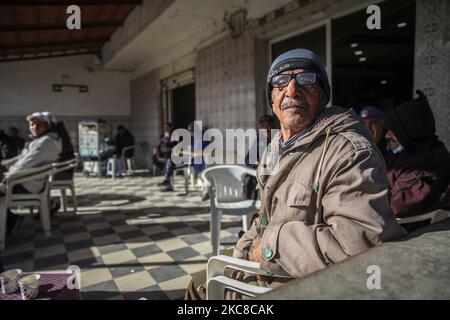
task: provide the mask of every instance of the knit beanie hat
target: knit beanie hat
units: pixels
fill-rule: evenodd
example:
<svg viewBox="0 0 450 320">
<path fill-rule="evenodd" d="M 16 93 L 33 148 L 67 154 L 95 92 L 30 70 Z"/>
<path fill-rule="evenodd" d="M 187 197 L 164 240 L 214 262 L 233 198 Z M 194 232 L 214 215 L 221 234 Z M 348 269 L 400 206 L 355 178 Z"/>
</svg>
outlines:
<svg viewBox="0 0 450 320">
<path fill-rule="evenodd" d="M 268 74 L 266 87 L 267 99 L 270 106 L 272 106 L 272 101 L 271 94 L 273 89 L 271 82 L 274 76 L 288 70 L 301 69 L 305 69 L 309 71 L 314 72 L 318 75 L 319 84 L 323 90 L 327 98 L 325 105 L 330 100 L 330 85 L 325 67 L 320 57 L 310 50 L 304 49 L 293 49 L 282 54 L 276 58 L 272 64 Z"/>
</svg>

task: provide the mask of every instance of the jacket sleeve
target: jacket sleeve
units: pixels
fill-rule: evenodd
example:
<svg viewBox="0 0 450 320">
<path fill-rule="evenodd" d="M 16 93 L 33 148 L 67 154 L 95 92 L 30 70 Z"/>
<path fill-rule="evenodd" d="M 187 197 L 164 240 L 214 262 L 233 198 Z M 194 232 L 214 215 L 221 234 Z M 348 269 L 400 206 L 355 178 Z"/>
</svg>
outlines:
<svg viewBox="0 0 450 320">
<path fill-rule="evenodd" d="M 258 217 L 253 220 L 253 221 L 252 225 L 248 231 L 244 233 L 237 243 L 234 249 L 233 253 L 233 257 L 243 259 L 248 259 L 248 255 L 251 248 L 255 239 L 257 238 L 257 227 L 259 223 L 259 217 Z"/>
<path fill-rule="evenodd" d="M 327 265 L 338 262 L 367 250 L 385 240 L 402 235 L 404 231 L 396 222 L 389 205 L 386 171 L 383 161 L 379 155 L 369 149 L 352 151 L 340 157 L 340 161 L 328 166 L 332 166 L 321 180 L 323 196 L 321 200 L 322 217 L 321 223 L 309 225 L 301 221 L 290 221 L 268 227 L 265 231 L 262 238 L 262 250 L 261 267 L 274 274 L 288 274 L 294 277 L 300 277 L 326 267 Z"/>
<path fill-rule="evenodd" d="M 28 152 L 23 152 L 19 158 L 8 170 L 7 175 L 8 176 L 21 170 L 34 168 L 46 163 L 57 161 L 58 157 L 58 150 L 54 147 L 52 142 L 48 139 L 47 139 L 41 143 L 30 146 Z"/>
</svg>

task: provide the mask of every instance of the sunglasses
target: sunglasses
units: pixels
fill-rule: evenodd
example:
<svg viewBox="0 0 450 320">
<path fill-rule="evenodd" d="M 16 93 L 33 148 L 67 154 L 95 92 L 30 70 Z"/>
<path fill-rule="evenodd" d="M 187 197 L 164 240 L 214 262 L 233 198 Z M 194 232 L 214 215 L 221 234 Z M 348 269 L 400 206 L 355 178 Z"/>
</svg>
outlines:
<svg viewBox="0 0 450 320">
<path fill-rule="evenodd" d="M 314 84 L 316 81 L 316 74 L 314 73 L 300 73 L 296 74 L 283 74 L 277 75 L 272 78 L 271 83 L 274 88 L 278 88 L 285 87 L 289 84 L 292 79 L 295 79 L 297 84 L 300 86 L 305 86 Z"/>
</svg>

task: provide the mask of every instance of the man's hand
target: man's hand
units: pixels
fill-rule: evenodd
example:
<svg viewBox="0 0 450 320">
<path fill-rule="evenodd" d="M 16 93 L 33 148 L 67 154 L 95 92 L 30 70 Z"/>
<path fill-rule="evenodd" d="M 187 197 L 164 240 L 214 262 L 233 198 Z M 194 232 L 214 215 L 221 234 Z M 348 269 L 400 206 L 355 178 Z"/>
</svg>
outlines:
<svg viewBox="0 0 450 320">
<path fill-rule="evenodd" d="M 258 242 L 254 244 L 250 254 L 249 256 L 249 260 L 255 262 L 260 262 L 261 254 L 261 242 Z"/>
</svg>

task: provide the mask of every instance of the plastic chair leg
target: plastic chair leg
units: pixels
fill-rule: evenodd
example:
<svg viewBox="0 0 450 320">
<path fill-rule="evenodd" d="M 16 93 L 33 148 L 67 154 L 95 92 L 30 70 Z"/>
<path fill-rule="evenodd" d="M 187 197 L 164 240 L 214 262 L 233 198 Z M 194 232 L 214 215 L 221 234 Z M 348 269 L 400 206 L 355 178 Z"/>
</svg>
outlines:
<svg viewBox="0 0 450 320">
<path fill-rule="evenodd" d="M 47 239 L 50 235 L 51 231 L 50 217 L 49 204 L 49 202 L 46 196 L 45 198 L 41 199 L 41 208 L 40 213 L 41 221 L 45 236 Z"/>
<path fill-rule="evenodd" d="M 70 187 L 72 198 L 74 212 L 77 212 L 77 199 L 75 191 L 75 187 L 73 185 L 71 186 Z"/>
<path fill-rule="evenodd" d="M 67 196 L 65 188 L 60 190 L 61 194 L 61 205 L 64 213 L 68 212 L 67 211 Z"/>
<path fill-rule="evenodd" d="M 212 251 L 213 255 L 219 255 L 220 240 L 221 222 L 222 214 L 220 210 L 213 210 L 211 213 L 211 220 L 210 225 L 211 235 Z"/>
</svg>

